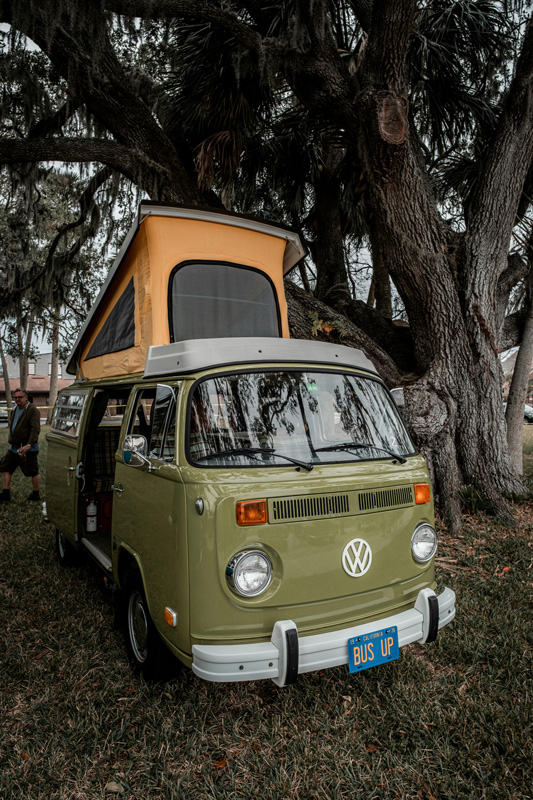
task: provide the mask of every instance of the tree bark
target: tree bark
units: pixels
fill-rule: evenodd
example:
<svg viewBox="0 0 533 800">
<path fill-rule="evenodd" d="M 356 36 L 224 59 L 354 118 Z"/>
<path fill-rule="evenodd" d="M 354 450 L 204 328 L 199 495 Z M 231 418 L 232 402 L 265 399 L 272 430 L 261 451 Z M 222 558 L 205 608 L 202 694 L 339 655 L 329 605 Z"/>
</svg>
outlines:
<svg viewBox="0 0 533 800">
<path fill-rule="evenodd" d="M 10 409 L 12 405 L 12 400 L 9 374 L 8 365 L 3 346 L 1 328 L 0 331 L 0 361 L 2 365 L 2 369 L 4 380 L 5 390 L 6 396 L 7 408 Z"/>
<path fill-rule="evenodd" d="M 22 390 L 27 391 L 28 363 L 24 344 L 24 332 L 22 324 L 19 322 L 17 326 L 17 339 L 19 355 L 19 385 Z"/>
<path fill-rule="evenodd" d="M 392 319 L 392 297 L 389 274 L 385 264 L 381 250 L 377 243 L 371 244 L 372 260 L 373 271 L 371 288 L 372 296 L 372 303 L 368 304 L 372 306 L 375 304 L 376 309 L 388 317 Z"/>
<path fill-rule="evenodd" d="M 343 156 L 341 148 L 326 139 L 324 143 L 323 163 L 316 187 L 315 198 L 315 245 L 314 252 L 317 274 L 316 295 L 318 299 L 327 302 L 329 293 L 349 295 L 348 280 L 344 257 L 344 246 L 340 207 L 340 186 L 336 172 Z"/>
</svg>

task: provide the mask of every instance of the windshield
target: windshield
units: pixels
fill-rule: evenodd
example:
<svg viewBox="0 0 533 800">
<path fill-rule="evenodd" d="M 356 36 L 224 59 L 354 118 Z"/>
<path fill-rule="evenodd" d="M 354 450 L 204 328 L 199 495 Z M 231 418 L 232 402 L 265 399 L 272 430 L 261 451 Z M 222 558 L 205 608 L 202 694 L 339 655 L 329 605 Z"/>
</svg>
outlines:
<svg viewBox="0 0 533 800">
<path fill-rule="evenodd" d="M 278 371 L 223 375 L 203 380 L 196 385 L 189 408 L 189 459 L 199 466 L 256 466 L 289 465 L 293 458 L 307 468 L 326 463 L 398 458 L 414 452 L 412 442 L 386 389 L 379 381 L 358 375 L 327 372 Z"/>
</svg>

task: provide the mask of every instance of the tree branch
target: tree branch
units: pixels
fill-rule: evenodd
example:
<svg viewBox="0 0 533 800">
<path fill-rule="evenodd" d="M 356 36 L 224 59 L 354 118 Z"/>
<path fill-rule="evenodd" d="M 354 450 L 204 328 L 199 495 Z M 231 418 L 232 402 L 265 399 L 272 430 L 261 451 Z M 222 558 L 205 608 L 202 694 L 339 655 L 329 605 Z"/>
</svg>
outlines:
<svg viewBox="0 0 533 800">
<path fill-rule="evenodd" d="M 0 163 L 8 164 L 62 161 L 68 163 L 79 163 L 100 162 L 116 170 L 132 180 L 137 173 L 142 156 L 135 157 L 128 147 L 111 140 L 88 138 L 49 137 L 41 139 L 0 139 Z M 151 168 L 155 170 L 161 170 L 160 166 L 152 163 Z"/>
<path fill-rule="evenodd" d="M 34 138 L 43 138 L 60 132 L 64 126 L 79 108 L 80 104 L 77 99 L 69 99 L 52 115 L 37 122 L 29 131 L 29 137 Z"/>
<path fill-rule="evenodd" d="M 489 293 L 507 266 L 507 252 L 526 178 L 533 162 L 533 14 L 528 23 L 520 55 L 517 62 L 515 73 L 503 105 L 503 109 L 484 163 L 484 168 L 480 171 L 474 194 L 467 210 L 468 228 L 476 233 L 469 237 L 471 252 L 493 266 L 487 282 L 487 275 L 480 275 L 482 281 L 487 285 Z"/>
<path fill-rule="evenodd" d="M 52 0 L 43 0 L 37 5 L 29 0 L 17 0 L 16 4 L 0 0 L 0 14 L 21 32 L 32 39 L 50 59 L 55 67 L 68 83 L 72 95 L 86 105 L 88 109 L 107 129 L 118 143 L 125 145 L 134 154 L 127 172 L 123 173 L 150 194 L 164 200 L 201 204 L 206 199 L 196 184 L 193 161 L 177 151 L 149 107 L 145 104 L 117 56 L 109 39 L 107 23 L 102 12 L 103 2 L 88 5 L 82 0 L 61 4 L 61 14 L 54 17 Z M 133 166 L 141 167 L 134 172 Z"/>
<path fill-rule="evenodd" d="M 349 0 L 349 4 L 354 14 L 364 31 L 368 33 L 370 29 L 372 18 L 373 0 Z"/>
<path fill-rule="evenodd" d="M 413 349 L 405 342 L 400 342 L 401 333 L 398 329 L 397 354 L 402 346 L 405 351 L 403 360 L 407 367 L 399 366 L 398 362 L 387 350 L 374 334 L 381 322 L 379 313 L 369 308 L 367 316 L 361 315 L 357 322 L 318 300 L 286 279 L 285 288 L 288 305 L 291 334 L 292 338 L 313 339 L 311 318 L 308 312 L 315 312 L 326 321 L 339 323 L 346 331 L 346 335 L 339 340 L 341 344 L 362 349 L 375 365 L 377 370 L 390 387 L 406 385 L 414 381 L 417 376 L 408 368 L 409 356 L 408 351 Z M 373 330 L 367 330 L 368 326 L 372 327 L 372 320 L 374 320 Z M 389 343 L 393 335 L 392 330 L 389 335 Z M 359 327 L 358 322 L 366 327 Z"/>
<path fill-rule="evenodd" d="M 226 11 L 215 5 L 201 0 L 155 0 L 149 3 L 144 0 L 104 0 L 104 6 L 106 10 L 122 16 L 145 18 L 180 18 L 205 21 L 223 29 L 234 36 L 239 42 L 255 53 L 259 51 L 261 38 L 250 26 L 243 22 L 232 12 Z"/>
</svg>

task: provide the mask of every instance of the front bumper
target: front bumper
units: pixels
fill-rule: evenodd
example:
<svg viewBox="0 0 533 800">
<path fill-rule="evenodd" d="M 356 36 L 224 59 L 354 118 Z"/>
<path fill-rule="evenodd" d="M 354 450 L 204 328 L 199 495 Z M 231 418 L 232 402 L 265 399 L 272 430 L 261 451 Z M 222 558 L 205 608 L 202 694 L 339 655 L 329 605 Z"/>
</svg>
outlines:
<svg viewBox="0 0 533 800">
<path fill-rule="evenodd" d="M 426 588 L 420 592 L 412 609 L 373 622 L 323 634 L 299 637 L 295 623 L 290 620 L 280 621 L 275 624 L 270 642 L 239 645 L 192 645 L 193 660 L 192 669 L 197 676 L 209 681 L 222 682 L 246 681 L 271 678 L 280 687 L 294 682 L 298 674 L 325 669 L 348 663 L 348 639 L 380 629 L 397 625 L 400 648 L 414 642 L 426 642 L 435 639 L 438 631 L 455 618 L 455 593 L 447 587 L 438 598 L 432 590 Z"/>
</svg>

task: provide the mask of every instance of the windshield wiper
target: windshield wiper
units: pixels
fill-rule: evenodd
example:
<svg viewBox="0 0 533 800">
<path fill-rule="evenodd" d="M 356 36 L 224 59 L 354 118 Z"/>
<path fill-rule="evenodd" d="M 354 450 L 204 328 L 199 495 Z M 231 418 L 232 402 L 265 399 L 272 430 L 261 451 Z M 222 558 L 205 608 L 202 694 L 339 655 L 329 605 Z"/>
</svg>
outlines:
<svg viewBox="0 0 533 800">
<path fill-rule="evenodd" d="M 272 455 L 286 460 L 298 466 L 310 471 L 314 468 L 313 464 L 301 461 L 278 452 L 273 448 L 230 448 L 232 449 L 223 450 L 202 456 L 196 456 L 194 460 L 207 460 L 217 458 L 226 455 L 247 455 L 253 457 L 259 454 L 263 454 Z M 254 459 L 259 461 L 262 459 Z"/>
<path fill-rule="evenodd" d="M 354 441 L 350 441 L 337 444 L 316 448 L 314 448 L 315 452 L 337 451 L 335 450 L 343 451 L 347 451 L 361 449 L 374 449 L 386 453 L 397 461 L 402 464 L 406 463 L 407 459 L 391 450 L 371 443 L 358 442 Z"/>
</svg>

